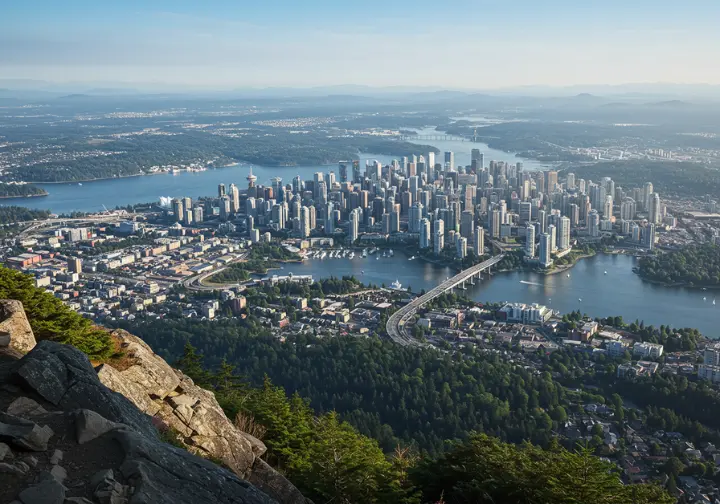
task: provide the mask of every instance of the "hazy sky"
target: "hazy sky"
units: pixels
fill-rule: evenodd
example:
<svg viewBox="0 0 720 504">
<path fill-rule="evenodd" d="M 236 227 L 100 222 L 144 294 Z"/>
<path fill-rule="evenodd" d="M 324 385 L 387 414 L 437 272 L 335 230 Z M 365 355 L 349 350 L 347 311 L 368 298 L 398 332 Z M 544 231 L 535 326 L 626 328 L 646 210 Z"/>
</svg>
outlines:
<svg viewBox="0 0 720 504">
<path fill-rule="evenodd" d="M 636 82 L 720 83 L 720 1 L 716 0 L 373 0 L 259 0 L 254 2 L 247 0 L 4 0 L 0 20 L 0 79 L 155 83 L 222 88 L 249 86 L 308 86 L 333 84 L 416 85 L 484 89 L 522 85 L 614 84 Z"/>
</svg>

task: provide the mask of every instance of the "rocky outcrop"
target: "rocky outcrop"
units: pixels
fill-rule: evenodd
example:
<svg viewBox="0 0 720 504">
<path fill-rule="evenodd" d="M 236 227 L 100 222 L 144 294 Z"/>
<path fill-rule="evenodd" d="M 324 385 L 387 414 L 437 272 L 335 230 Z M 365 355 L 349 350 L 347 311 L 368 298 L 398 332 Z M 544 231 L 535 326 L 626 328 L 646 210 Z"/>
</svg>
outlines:
<svg viewBox="0 0 720 504">
<path fill-rule="evenodd" d="M 113 336 L 121 341 L 121 347 L 131 365 L 120 371 L 105 363 L 97 368 L 97 375 L 103 384 L 127 397 L 142 411 L 162 421 L 180 434 L 182 443 L 191 451 L 202 456 L 220 460 L 238 476 L 253 481 L 255 485 L 284 504 L 303 504 L 308 502 L 288 480 L 260 459 L 267 449 L 260 440 L 239 430 L 226 416 L 212 392 L 199 387 L 188 377 L 171 367 L 161 358 L 141 339 L 124 331 L 114 331 Z"/>
<path fill-rule="evenodd" d="M 34 334 L 25 313 L 21 302 L 16 300 L 0 300 L 0 347 L 8 347 L 17 351 L 23 354 L 29 352 L 36 344 Z"/>
<path fill-rule="evenodd" d="M 11 370 L 10 379 L 13 383 L 34 391 L 51 404 L 64 410 L 81 409 L 93 410 L 108 420 L 128 425 L 149 438 L 157 438 L 157 432 L 150 418 L 137 409 L 133 403 L 121 394 L 100 385 L 97 375 L 86 355 L 73 347 L 46 340 L 37 344 L 35 348 L 16 363 Z"/>
<path fill-rule="evenodd" d="M 248 504 L 276 504 L 276 500 L 232 472 L 198 456 L 160 441 L 149 417 L 139 412 L 132 402 L 102 385 L 84 354 L 72 347 L 44 341 L 17 362 L 7 363 L 0 359 L 0 481 L 0 502 L 34 503 L 191 504 L 201 503 Z"/>
<path fill-rule="evenodd" d="M 0 326 L 0 412 L 4 409 L 8 412 L 0 415 L 0 473 L 23 478 L 26 499 L 44 492 L 60 502 L 111 502 L 115 503 L 194 502 L 312 504 L 290 482 L 261 459 L 267 448 L 261 441 L 238 429 L 225 415 L 213 393 L 195 385 L 191 379 L 169 365 L 142 340 L 124 331 L 115 331 L 112 336 L 120 341 L 124 357 L 116 367 L 106 364 L 93 368 L 86 355 L 72 347 L 48 341 L 36 343 L 20 302 L 0 300 L 0 315 L 8 314 Z M 115 463 L 105 468 L 115 470 L 109 477 L 96 477 L 91 491 L 65 493 L 64 479 L 91 479 L 91 474 L 80 474 L 72 470 L 72 455 L 68 470 L 59 465 L 67 455 L 86 452 L 103 453 L 103 462 L 119 445 L 123 448 Z M 13 450 L 48 452 L 43 471 L 33 470 L 26 461 L 13 456 Z M 156 426 L 170 427 L 178 433 L 186 450 L 176 449 L 160 441 Z M 13 391 L 17 395 L 3 405 L 3 390 Z M 220 460 L 232 473 L 206 460 Z M 3 357 L 18 360 L 3 364 Z M 65 439 L 72 439 L 72 447 L 65 446 Z M 6 496 L 0 487 L 0 502 Z"/>
</svg>

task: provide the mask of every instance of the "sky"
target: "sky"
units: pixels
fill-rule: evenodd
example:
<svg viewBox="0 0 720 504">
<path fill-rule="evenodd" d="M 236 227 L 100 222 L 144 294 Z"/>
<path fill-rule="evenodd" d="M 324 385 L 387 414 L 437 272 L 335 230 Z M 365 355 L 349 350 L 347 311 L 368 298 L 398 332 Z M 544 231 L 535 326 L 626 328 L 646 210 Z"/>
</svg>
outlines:
<svg viewBox="0 0 720 504">
<path fill-rule="evenodd" d="M 187 88 L 230 89 L 249 87 L 304 87 L 351 84 L 377 86 L 422 86 L 455 89 L 493 89 L 534 85 L 553 86 L 665 82 L 720 84 L 720 29 L 720 2 L 716 0 L 356 0 L 201 0 L 5 0 L 0 18 L 0 80 L 23 79 Z"/>
</svg>

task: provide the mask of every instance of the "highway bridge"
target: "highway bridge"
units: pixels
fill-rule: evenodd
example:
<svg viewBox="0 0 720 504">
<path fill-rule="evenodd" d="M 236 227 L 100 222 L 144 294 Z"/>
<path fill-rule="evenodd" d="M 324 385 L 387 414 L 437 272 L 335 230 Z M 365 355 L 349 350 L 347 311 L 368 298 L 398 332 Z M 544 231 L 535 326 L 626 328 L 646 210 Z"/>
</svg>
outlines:
<svg viewBox="0 0 720 504">
<path fill-rule="evenodd" d="M 436 287 L 415 299 L 392 314 L 387 323 L 386 328 L 389 337 L 396 343 L 403 345 L 416 345 L 420 343 L 413 339 L 406 333 L 405 328 L 406 323 L 414 316 L 418 309 L 436 297 L 459 286 L 464 287 L 466 282 L 474 283 L 474 279 L 481 276 L 482 272 L 489 269 L 494 265 L 498 263 L 504 258 L 504 254 L 500 254 L 472 267 L 466 269 L 454 276 L 446 280 Z"/>
</svg>

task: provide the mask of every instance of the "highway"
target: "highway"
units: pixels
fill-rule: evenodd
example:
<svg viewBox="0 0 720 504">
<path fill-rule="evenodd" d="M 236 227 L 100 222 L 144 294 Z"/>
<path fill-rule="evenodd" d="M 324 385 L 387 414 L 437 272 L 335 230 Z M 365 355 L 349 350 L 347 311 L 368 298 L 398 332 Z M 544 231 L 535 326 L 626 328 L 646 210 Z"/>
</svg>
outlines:
<svg viewBox="0 0 720 504">
<path fill-rule="evenodd" d="M 389 337 L 396 343 L 404 346 L 409 345 L 418 345 L 419 343 L 406 334 L 404 325 L 415 313 L 418 309 L 436 297 L 461 284 L 485 270 L 498 263 L 504 258 L 504 254 L 500 254 L 489 259 L 481 263 L 466 269 L 454 276 L 446 280 L 436 287 L 415 299 L 392 314 L 387 323 L 386 328 Z"/>
<path fill-rule="evenodd" d="M 18 233 L 17 237 L 22 238 L 45 226 L 52 225 L 63 226 L 67 223 L 98 222 L 109 222 L 119 220 L 131 220 L 135 214 L 125 213 L 120 214 L 110 214 L 94 215 L 78 218 L 55 218 L 36 221 L 28 221 L 15 223 L 21 225 L 26 224 L 30 224 L 30 226 Z"/>
<path fill-rule="evenodd" d="M 229 266 L 234 263 L 244 261 L 249 253 L 245 252 L 236 259 L 222 267 L 208 272 L 206 272 L 183 279 L 180 283 L 189 290 L 200 291 L 224 290 L 233 287 L 241 287 L 243 283 L 216 284 L 218 285 L 208 286 L 202 283 L 207 278 L 223 271 Z"/>
</svg>

